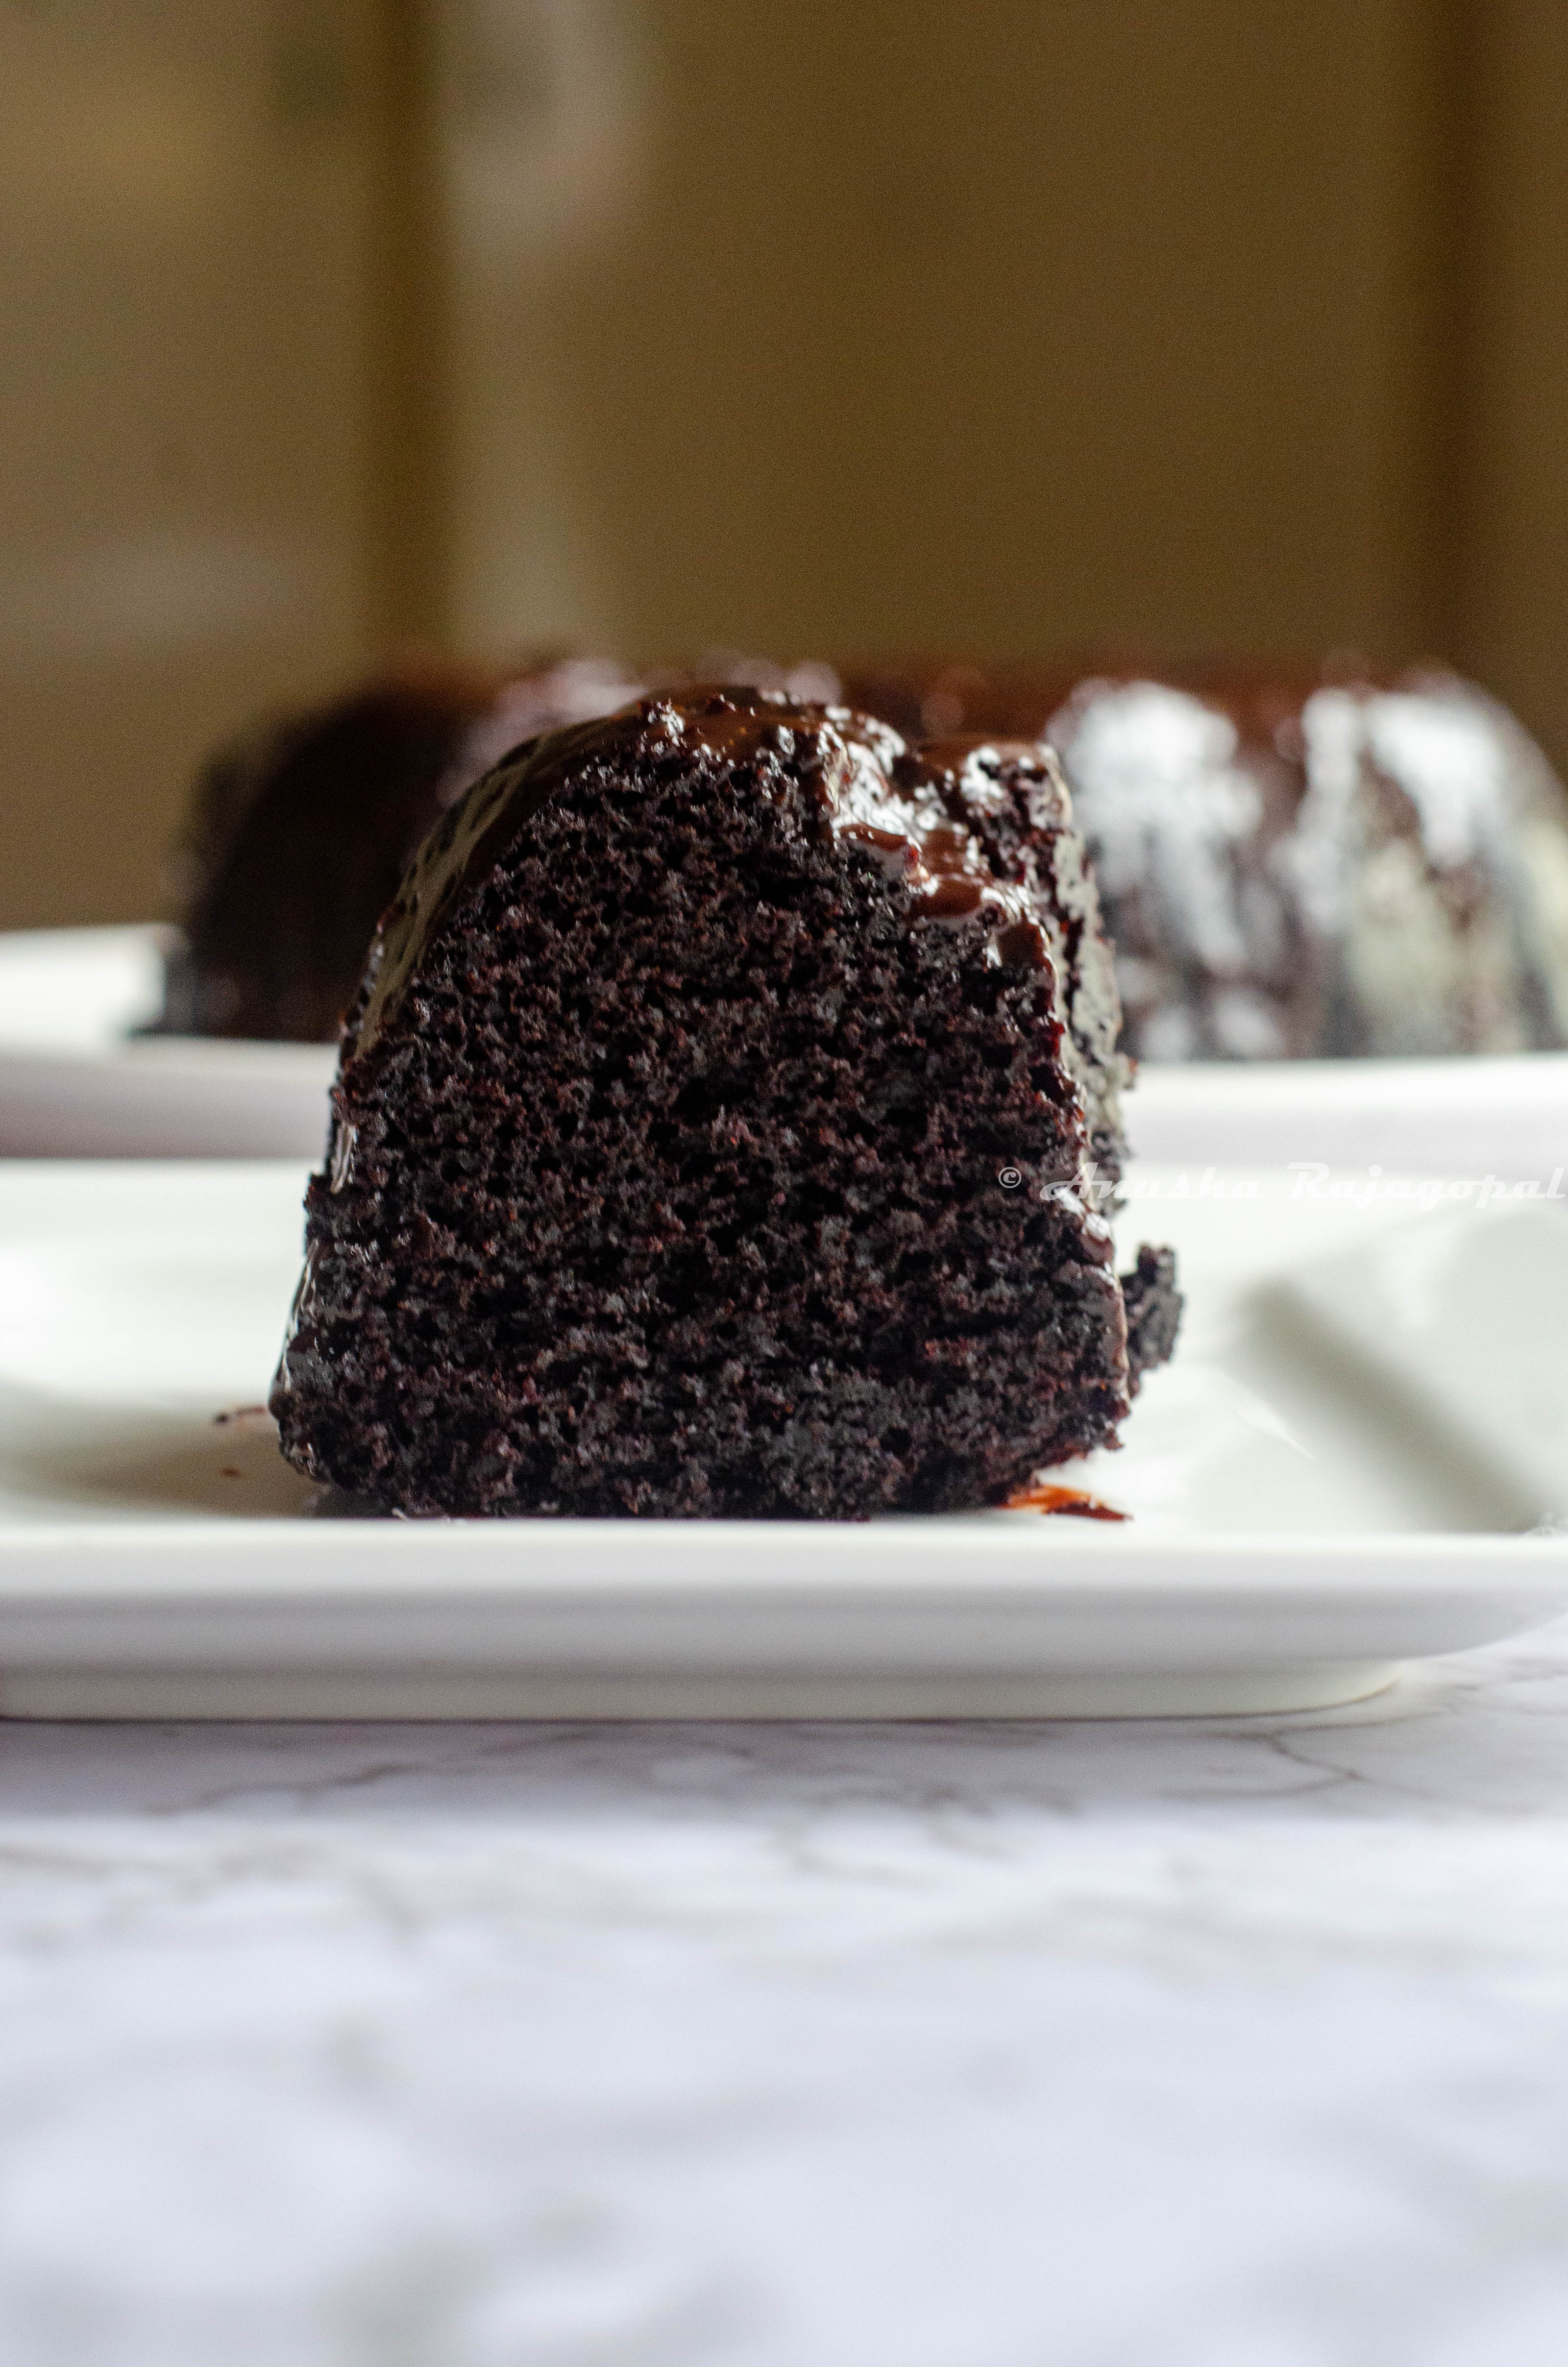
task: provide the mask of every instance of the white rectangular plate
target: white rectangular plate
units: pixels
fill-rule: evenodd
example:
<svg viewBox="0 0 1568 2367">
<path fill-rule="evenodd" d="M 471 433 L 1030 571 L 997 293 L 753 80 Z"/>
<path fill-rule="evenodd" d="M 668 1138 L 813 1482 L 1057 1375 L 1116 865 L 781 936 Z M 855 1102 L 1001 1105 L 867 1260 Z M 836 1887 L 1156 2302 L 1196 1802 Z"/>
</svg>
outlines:
<svg viewBox="0 0 1568 2367">
<path fill-rule="evenodd" d="M 1398 1211 L 1264 1175 L 1139 1172 L 1126 1237 L 1175 1242 L 1190 1303 L 1178 1360 L 1146 1384 L 1121 1450 L 1061 1473 L 1134 1515 L 1124 1526 L 1016 1512 L 835 1524 L 529 1521 L 483 1523 L 323 1517 L 330 1500 L 283 1465 L 258 1403 L 267 1391 L 298 1265 L 301 1166 L 189 1163 L 0 1166 L 0 1712 L 14 1716 L 1037 1716 L 1276 1710 L 1319 1705 L 1378 1690 L 1405 1659 L 1476 1645 L 1543 1618 L 1568 1598 L 1568 1539 L 1523 1534 L 1543 1511 L 1485 1448 L 1459 1452 L 1380 1376 L 1329 1354 L 1278 1286 L 1283 1275 L 1403 1221 Z"/>
</svg>

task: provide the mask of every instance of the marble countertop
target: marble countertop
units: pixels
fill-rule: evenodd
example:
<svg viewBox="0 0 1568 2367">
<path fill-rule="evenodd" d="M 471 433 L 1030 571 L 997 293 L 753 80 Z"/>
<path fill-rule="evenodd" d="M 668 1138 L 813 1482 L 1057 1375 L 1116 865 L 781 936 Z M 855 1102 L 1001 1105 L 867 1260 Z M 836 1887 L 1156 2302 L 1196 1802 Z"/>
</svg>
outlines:
<svg viewBox="0 0 1568 2367">
<path fill-rule="evenodd" d="M 1185 1725 L 0 1728 L 0 2358 L 28 2367 L 1561 2367 L 1568 2342 L 1568 1621 L 1533 1638 L 1428 1667 L 1384 1699 L 1328 1715 Z"/>
</svg>

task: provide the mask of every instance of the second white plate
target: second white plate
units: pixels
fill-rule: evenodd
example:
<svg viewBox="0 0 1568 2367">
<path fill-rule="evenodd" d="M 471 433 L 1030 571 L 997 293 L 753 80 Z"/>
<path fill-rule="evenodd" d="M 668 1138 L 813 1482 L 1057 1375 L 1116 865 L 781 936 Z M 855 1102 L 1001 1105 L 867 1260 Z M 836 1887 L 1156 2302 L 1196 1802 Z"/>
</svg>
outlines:
<svg viewBox="0 0 1568 2367">
<path fill-rule="evenodd" d="M 141 1037 L 131 1032 L 155 1016 L 163 1002 L 163 957 L 174 933 L 151 926 L 0 934 L 0 1153 L 13 1156 L 192 1157 L 319 1157 L 325 1137 L 328 1091 L 336 1067 L 336 1047 L 176 1037 Z"/>
</svg>

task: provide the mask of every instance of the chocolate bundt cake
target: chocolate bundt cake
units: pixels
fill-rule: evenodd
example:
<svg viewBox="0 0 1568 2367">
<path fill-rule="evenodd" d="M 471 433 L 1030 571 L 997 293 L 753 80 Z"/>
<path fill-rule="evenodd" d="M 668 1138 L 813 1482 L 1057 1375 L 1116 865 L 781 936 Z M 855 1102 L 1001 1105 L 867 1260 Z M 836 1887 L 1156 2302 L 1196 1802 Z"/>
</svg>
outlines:
<svg viewBox="0 0 1568 2367">
<path fill-rule="evenodd" d="M 642 687 L 607 661 L 551 660 L 507 671 L 412 666 L 321 708 L 258 726 L 213 756 L 200 778 L 179 863 L 184 941 L 167 963 L 165 1006 L 157 1033 L 332 1042 L 357 991 L 369 942 L 411 855 L 447 808 L 506 749 L 544 730 L 613 710 Z"/>
<path fill-rule="evenodd" d="M 1115 979 L 1058 769 L 1045 750 L 956 739 L 915 747 L 867 717 L 740 687 L 673 692 L 521 747 L 471 788 L 420 850 L 379 934 L 344 1040 L 326 1170 L 308 1188 L 305 1268 L 271 1401 L 288 1457 L 307 1473 L 411 1512 L 840 1516 L 997 1504 L 1042 1467 L 1113 1442 L 1142 1369 L 1170 1352 L 1178 1304 L 1169 1256 L 1147 1251 L 1122 1292 L 1095 1186 L 1114 1180 L 1121 1148 Z"/>
<path fill-rule="evenodd" d="M 1116 939 L 1129 1049 L 1146 1059 L 1496 1053 L 1568 1045 L 1568 796 L 1520 725 L 1498 704 L 1455 675 L 1426 668 L 1381 684 L 1360 678 L 1316 683 L 1085 681 L 1045 726 L 1066 768 Z"/>
</svg>

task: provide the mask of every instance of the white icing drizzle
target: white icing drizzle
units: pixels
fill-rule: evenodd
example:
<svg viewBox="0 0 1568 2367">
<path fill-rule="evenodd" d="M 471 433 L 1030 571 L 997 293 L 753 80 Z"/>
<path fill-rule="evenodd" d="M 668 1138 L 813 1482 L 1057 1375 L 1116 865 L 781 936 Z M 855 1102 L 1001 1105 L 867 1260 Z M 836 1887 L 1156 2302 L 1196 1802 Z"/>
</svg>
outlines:
<svg viewBox="0 0 1568 2367">
<path fill-rule="evenodd" d="M 1416 690 L 1320 692 L 1302 713 L 1308 783 L 1291 847 L 1305 919 L 1335 945 L 1341 978 L 1359 1009 L 1372 1048 L 1391 1053 L 1437 1053 L 1466 1045 L 1496 1051 L 1523 1048 L 1529 1039 L 1526 979 L 1529 888 L 1511 851 L 1507 750 L 1487 704 L 1455 681 L 1434 681 Z M 1415 826 L 1402 834 L 1380 804 L 1381 783 L 1397 790 Z"/>
<path fill-rule="evenodd" d="M 1280 729 L 1277 749 L 1242 743 L 1233 719 L 1199 697 L 1153 682 L 1085 684 L 1051 725 L 1096 861 L 1138 1049 L 1147 1058 L 1258 1057 L 1290 1049 L 1404 1053 L 1505 1048 L 1568 1038 L 1568 799 L 1534 744 L 1506 710 L 1457 677 L 1431 672 L 1386 689 L 1362 685 L 1322 687 Z M 1275 798 L 1280 835 L 1262 844 L 1271 766 L 1305 779 L 1292 820 Z M 1324 1015 L 1314 1022 L 1304 1002 L 1293 1024 L 1309 1040 L 1287 1038 L 1302 962 L 1314 946 Z"/>
<path fill-rule="evenodd" d="M 1409 799 L 1421 854 L 1435 873 L 1451 873 L 1471 863 L 1508 873 L 1508 755 L 1486 704 L 1458 683 L 1442 683 L 1414 693 L 1323 689 L 1307 700 L 1301 718 L 1308 784 L 1295 827 L 1277 859 L 1300 898 L 1303 915 L 1321 936 L 1335 937 L 1346 928 L 1355 868 L 1374 833 L 1369 804 L 1380 774 Z"/>
<path fill-rule="evenodd" d="M 1237 761 L 1238 737 L 1231 719 L 1187 693 L 1147 681 L 1122 685 L 1087 685 L 1072 704 L 1077 714 L 1058 737 L 1062 718 L 1051 729 L 1071 787 L 1079 825 L 1091 841 L 1102 889 L 1111 900 L 1140 894 L 1159 913 L 1162 932 L 1176 951 L 1219 976 L 1240 974 L 1248 965 L 1248 946 L 1234 887 L 1232 850 L 1251 839 L 1262 810 L 1257 786 Z"/>
<path fill-rule="evenodd" d="M 1435 867 L 1445 870 L 1494 855 L 1505 835 L 1505 753 L 1484 711 L 1460 695 L 1394 692 L 1369 697 L 1362 704 L 1367 749 L 1373 763 L 1402 787 L 1416 809 L 1424 850 Z"/>
</svg>

